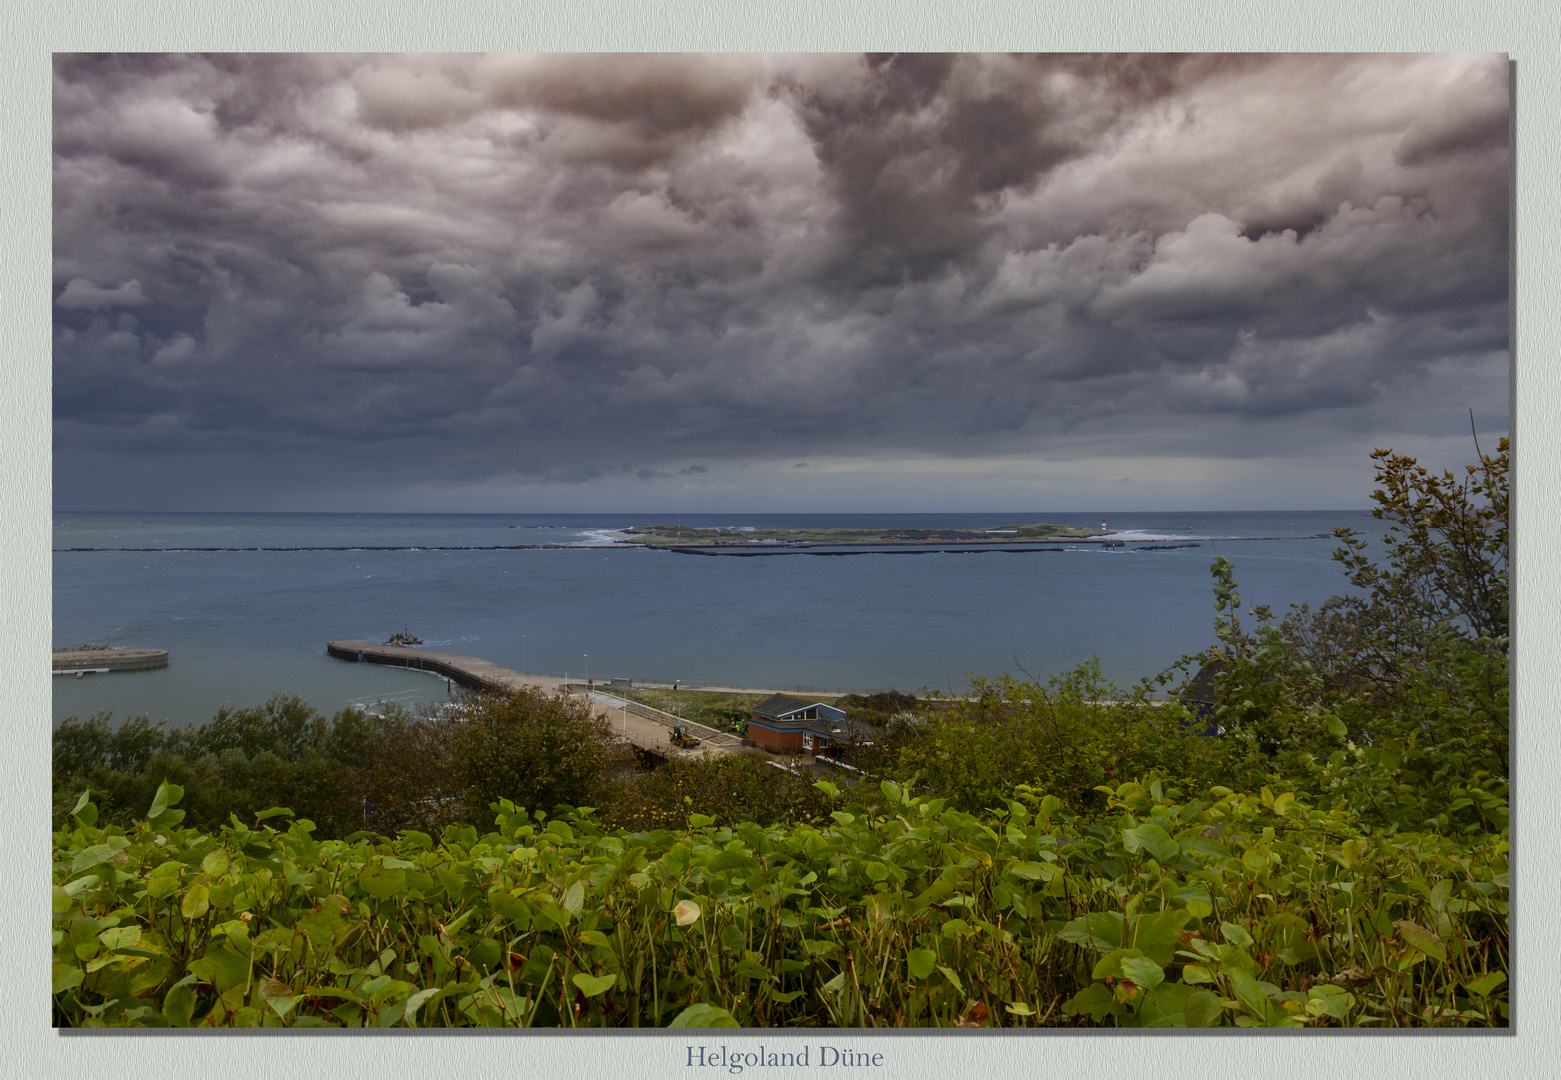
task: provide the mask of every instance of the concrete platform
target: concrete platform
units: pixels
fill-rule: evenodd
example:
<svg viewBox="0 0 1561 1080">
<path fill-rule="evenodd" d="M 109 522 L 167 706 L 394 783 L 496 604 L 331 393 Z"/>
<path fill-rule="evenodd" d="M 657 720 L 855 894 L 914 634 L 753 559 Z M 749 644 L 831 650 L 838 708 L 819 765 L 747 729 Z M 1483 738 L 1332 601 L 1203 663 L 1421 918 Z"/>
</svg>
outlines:
<svg viewBox="0 0 1561 1080">
<path fill-rule="evenodd" d="M 54 650 L 52 654 L 52 667 L 54 675 L 94 672 L 115 672 L 156 669 L 168 666 L 169 655 L 166 650 L 134 648 L 81 649 Z"/>
<path fill-rule="evenodd" d="M 588 700 L 596 714 L 609 722 L 614 732 L 640 749 L 663 758 L 686 758 L 757 752 L 737 736 L 701 725 L 620 697 L 599 691 L 590 694 L 581 689 L 573 693 Z M 536 688 L 556 695 L 567 692 L 560 677 L 524 675 L 483 659 L 435 650 L 379 644 L 361 640 L 328 641 L 327 650 L 331 656 L 345 661 L 372 663 L 434 672 L 466 688 L 501 692 Z M 691 750 L 672 746 L 670 736 L 672 724 L 684 724 L 701 745 Z"/>
</svg>

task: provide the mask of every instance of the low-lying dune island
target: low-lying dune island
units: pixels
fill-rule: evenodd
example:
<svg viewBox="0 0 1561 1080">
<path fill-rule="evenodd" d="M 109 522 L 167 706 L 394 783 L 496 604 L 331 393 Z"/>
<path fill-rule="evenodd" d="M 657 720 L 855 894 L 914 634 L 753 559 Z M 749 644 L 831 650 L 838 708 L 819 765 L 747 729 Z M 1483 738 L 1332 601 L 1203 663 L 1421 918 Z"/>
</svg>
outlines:
<svg viewBox="0 0 1561 1080">
<path fill-rule="evenodd" d="M 1085 528 L 1046 523 L 1027 523 L 978 528 L 937 528 L 915 529 L 834 528 L 802 529 L 743 526 L 712 527 L 708 526 L 658 525 L 636 526 L 623 530 L 623 535 L 634 542 L 653 547 L 777 545 L 882 546 L 953 542 L 966 543 L 990 542 L 995 543 L 1036 542 L 1090 539 L 1108 535 L 1110 530 Z"/>
</svg>

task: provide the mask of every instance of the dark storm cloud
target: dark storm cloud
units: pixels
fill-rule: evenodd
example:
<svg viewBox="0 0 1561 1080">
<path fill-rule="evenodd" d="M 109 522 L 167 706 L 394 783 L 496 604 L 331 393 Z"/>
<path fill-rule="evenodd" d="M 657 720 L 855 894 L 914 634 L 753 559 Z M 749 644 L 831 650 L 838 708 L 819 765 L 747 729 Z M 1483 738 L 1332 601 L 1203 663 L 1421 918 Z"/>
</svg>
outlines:
<svg viewBox="0 0 1561 1080">
<path fill-rule="evenodd" d="M 58 57 L 54 65 L 55 440 L 61 503 L 97 497 L 71 477 L 109 459 L 157 462 L 148 501 L 215 500 L 246 490 L 280 499 L 319 486 L 636 482 L 717 491 L 719 461 L 831 459 L 999 455 L 1267 455 L 1280 429 L 1313 431 L 1319 444 L 1380 433 L 1449 434 L 1471 404 L 1506 426 L 1508 75 L 1502 56 L 917 57 L 368 56 Z"/>
</svg>

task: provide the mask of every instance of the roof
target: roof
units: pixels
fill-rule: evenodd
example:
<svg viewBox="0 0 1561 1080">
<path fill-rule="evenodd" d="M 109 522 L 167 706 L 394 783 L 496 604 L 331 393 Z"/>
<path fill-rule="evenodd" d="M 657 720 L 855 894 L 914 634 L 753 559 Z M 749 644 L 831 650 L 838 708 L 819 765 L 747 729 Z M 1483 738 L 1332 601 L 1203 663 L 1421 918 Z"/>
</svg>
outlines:
<svg viewBox="0 0 1561 1080">
<path fill-rule="evenodd" d="M 774 719 L 781 719 L 792 713 L 815 707 L 824 703 L 807 701 L 786 695 L 775 695 L 752 707 L 751 711 L 755 714 Z"/>
<path fill-rule="evenodd" d="M 1216 699 L 1217 679 L 1227 670 L 1224 660 L 1211 658 L 1203 662 L 1198 671 L 1173 693 L 1189 701 L 1212 702 Z"/>
<path fill-rule="evenodd" d="M 877 729 L 870 724 L 851 720 L 844 720 L 829 724 L 819 725 L 828 729 L 819 734 L 827 734 L 830 738 L 843 743 L 861 742 L 867 744 L 874 742 L 877 736 Z"/>
</svg>

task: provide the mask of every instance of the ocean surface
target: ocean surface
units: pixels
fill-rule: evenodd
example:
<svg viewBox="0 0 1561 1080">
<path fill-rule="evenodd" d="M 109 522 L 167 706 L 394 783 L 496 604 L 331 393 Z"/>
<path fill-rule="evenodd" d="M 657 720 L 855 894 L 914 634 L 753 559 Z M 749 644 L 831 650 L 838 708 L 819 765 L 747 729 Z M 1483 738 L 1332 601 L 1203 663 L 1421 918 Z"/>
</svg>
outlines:
<svg viewBox="0 0 1561 1080">
<path fill-rule="evenodd" d="M 165 670 L 53 678 L 53 722 L 106 710 L 117 720 L 142 713 L 177 724 L 207 721 L 222 704 L 257 705 L 276 693 L 296 693 L 325 713 L 382 700 L 415 706 L 446 699 L 445 682 L 428 674 L 333 660 L 324 651 L 328 639 L 383 640 L 406 627 L 432 648 L 471 655 L 532 673 L 798 690 L 963 690 L 968 674 L 1052 676 L 1095 655 L 1107 675 L 1127 685 L 1214 643 L 1210 562 L 1221 553 L 1233 561 L 1244 607 L 1316 602 L 1347 589 L 1326 533 L 1343 524 L 1378 538 L 1384 529 L 1366 510 L 1288 512 L 1187 512 L 1108 515 L 1107 527 L 1128 542 L 1123 548 L 1011 553 L 810 555 L 799 551 L 759 558 L 705 557 L 609 545 L 605 533 L 633 525 L 978 529 L 1039 520 L 1098 528 L 1100 516 L 1035 512 L 905 515 L 535 515 L 58 513 L 53 518 L 53 647 L 87 643 L 168 649 Z M 1134 550 L 1157 541 L 1197 546 Z"/>
</svg>

